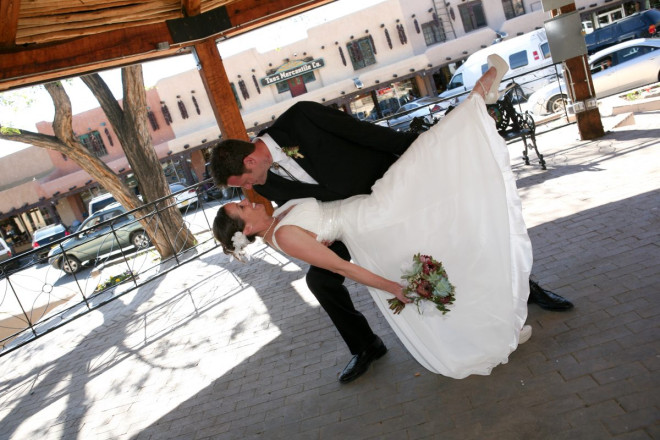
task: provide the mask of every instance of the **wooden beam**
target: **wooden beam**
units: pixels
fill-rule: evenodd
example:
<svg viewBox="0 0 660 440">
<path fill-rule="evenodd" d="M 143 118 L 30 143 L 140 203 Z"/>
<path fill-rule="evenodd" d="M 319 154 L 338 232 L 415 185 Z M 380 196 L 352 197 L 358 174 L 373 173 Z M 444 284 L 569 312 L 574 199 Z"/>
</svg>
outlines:
<svg viewBox="0 0 660 440">
<path fill-rule="evenodd" d="M 20 5 L 20 0 L 0 0 L 0 15 L 2 22 L 0 29 L 0 47 L 9 47 L 13 46 L 16 39 L 17 27 Z"/>
<path fill-rule="evenodd" d="M 223 137 L 227 137 L 249 141 L 244 123 L 232 91 L 228 77 L 214 39 L 208 39 L 195 44 L 194 50 L 199 61 L 198 69 L 210 101 L 217 122 Z"/>
<path fill-rule="evenodd" d="M 581 55 L 564 61 L 564 68 L 570 73 L 567 88 L 570 96 L 573 102 L 582 102 L 589 98 L 596 99 L 587 55 Z M 604 135 L 604 129 L 598 107 L 580 112 L 575 114 L 579 132 L 582 140 L 590 140 L 598 138 Z M 561 7 L 560 10 L 551 10 L 551 16 L 554 17 L 561 13 L 567 13 L 576 11 L 576 7 L 575 2 Z"/>
<path fill-rule="evenodd" d="M 165 22 L 114 30 L 54 43 L 0 49 L 0 91 L 41 83 L 46 81 L 78 75 L 107 68 L 113 68 L 175 54 L 178 50 L 196 43 L 192 41 L 175 45 Z M 229 38 L 272 22 L 301 13 L 307 10 L 329 3 L 335 0 L 239 0 L 230 4 L 228 10 L 232 28 L 219 33 L 217 37 L 223 36 Z M 159 52 L 158 46 L 160 42 L 167 48 Z M 194 9 L 194 0 L 181 0 L 190 2 L 190 6 Z M 2 5 L 15 0 L 0 0 Z"/>
<path fill-rule="evenodd" d="M 0 53 L 0 90 L 8 89 L 86 73 L 104 68 L 116 67 L 175 54 L 177 49 L 172 47 L 163 51 L 158 51 L 158 44 L 162 42 L 169 44 L 170 36 L 166 25 L 163 23 L 117 30 L 46 45 L 30 46 L 24 49 L 8 51 Z"/>
<path fill-rule="evenodd" d="M 223 139 L 233 138 L 249 141 L 242 117 L 230 85 L 230 81 L 224 68 L 224 64 L 218 51 L 215 39 L 210 38 L 195 44 L 194 49 L 199 61 L 199 72 L 221 132 Z M 265 205 L 268 212 L 272 214 L 273 208 L 271 202 L 251 190 L 244 190 L 245 194 L 251 201 Z"/>
<path fill-rule="evenodd" d="M 181 0 L 182 9 L 187 16 L 193 16 L 201 14 L 201 0 Z"/>
<path fill-rule="evenodd" d="M 305 11 L 332 2 L 328 0 L 310 0 L 306 1 L 286 0 L 272 0 L 265 2 L 262 0 L 239 0 L 229 4 L 226 6 L 229 17 L 233 26 L 229 32 L 222 33 L 226 36 L 231 36 L 254 29 L 291 16 L 299 14 Z"/>
</svg>

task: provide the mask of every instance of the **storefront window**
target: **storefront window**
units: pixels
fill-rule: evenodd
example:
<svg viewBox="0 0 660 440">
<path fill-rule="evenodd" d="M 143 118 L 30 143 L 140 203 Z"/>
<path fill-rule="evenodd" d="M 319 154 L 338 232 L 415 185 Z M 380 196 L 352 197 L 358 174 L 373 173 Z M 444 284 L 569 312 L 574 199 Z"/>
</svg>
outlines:
<svg viewBox="0 0 660 440">
<path fill-rule="evenodd" d="M 358 96 L 350 102 L 350 106 L 351 114 L 355 117 L 360 120 L 374 121 L 380 119 L 377 112 L 373 98 L 371 94 L 366 94 L 364 95 L 360 95 Z"/>
<path fill-rule="evenodd" d="M 418 91 L 412 79 L 391 84 L 367 94 L 360 95 L 350 102 L 350 110 L 355 118 L 372 122 L 390 116 L 396 112 L 400 106 L 419 97 Z"/>
<path fill-rule="evenodd" d="M 179 183 L 186 184 L 187 182 L 186 175 L 182 163 L 182 159 L 176 159 L 174 160 L 168 160 L 162 163 L 161 165 L 166 178 L 167 184 L 174 183 Z"/>
</svg>

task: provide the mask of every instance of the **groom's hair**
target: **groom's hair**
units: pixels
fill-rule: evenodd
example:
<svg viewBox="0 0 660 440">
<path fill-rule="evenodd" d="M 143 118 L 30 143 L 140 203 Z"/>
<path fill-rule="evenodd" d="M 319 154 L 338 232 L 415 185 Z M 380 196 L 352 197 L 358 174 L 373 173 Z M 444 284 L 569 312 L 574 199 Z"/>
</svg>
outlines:
<svg viewBox="0 0 660 440">
<path fill-rule="evenodd" d="M 210 165 L 210 173 L 216 185 L 221 186 L 227 186 L 227 180 L 232 176 L 240 176 L 246 171 L 243 162 L 244 158 L 254 152 L 255 146 L 253 143 L 236 139 L 228 139 L 219 142 L 212 147 Z"/>
</svg>

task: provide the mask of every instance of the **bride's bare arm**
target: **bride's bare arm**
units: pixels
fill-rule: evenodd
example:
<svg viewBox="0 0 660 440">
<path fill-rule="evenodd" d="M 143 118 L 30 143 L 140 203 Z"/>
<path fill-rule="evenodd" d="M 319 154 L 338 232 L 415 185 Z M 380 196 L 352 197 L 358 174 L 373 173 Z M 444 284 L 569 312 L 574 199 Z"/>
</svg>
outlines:
<svg viewBox="0 0 660 440">
<path fill-rule="evenodd" d="M 289 255 L 304 261 L 310 264 L 336 273 L 365 285 L 389 292 L 405 303 L 411 302 L 403 294 L 401 285 L 394 281 L 389 280 L 359 266 L 341 258 L 317 240 L 307 231 L 297 226 L 287 225 L 278 229 L 276 233 L 277 242 L 280 248 Z"/>
</svg>

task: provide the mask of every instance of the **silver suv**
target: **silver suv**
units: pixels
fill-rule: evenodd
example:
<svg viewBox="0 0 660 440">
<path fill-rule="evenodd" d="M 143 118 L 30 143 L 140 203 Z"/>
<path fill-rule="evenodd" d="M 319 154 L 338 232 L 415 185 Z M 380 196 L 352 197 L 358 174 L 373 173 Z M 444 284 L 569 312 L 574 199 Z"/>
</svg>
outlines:
<svg viewBox="0 0 660 440">
<path fill-rule="evenodd" d="M 49 262 L 52 266 L 67 273 L 77 273 L 81 268 L 84 261 L 97 260 L 102 257 L 116 252 L 123 248 L 132 246 L 137 250 L 146 248 L 150 246 L 150 241 L 142 226 L 133 215 L 127 215 L 124 207 L 118 203 L 114 203 L 87 218 L 81 225 L 77 232 L 69 239 L 54 247 L 48 254 Z"/>
</svg>

